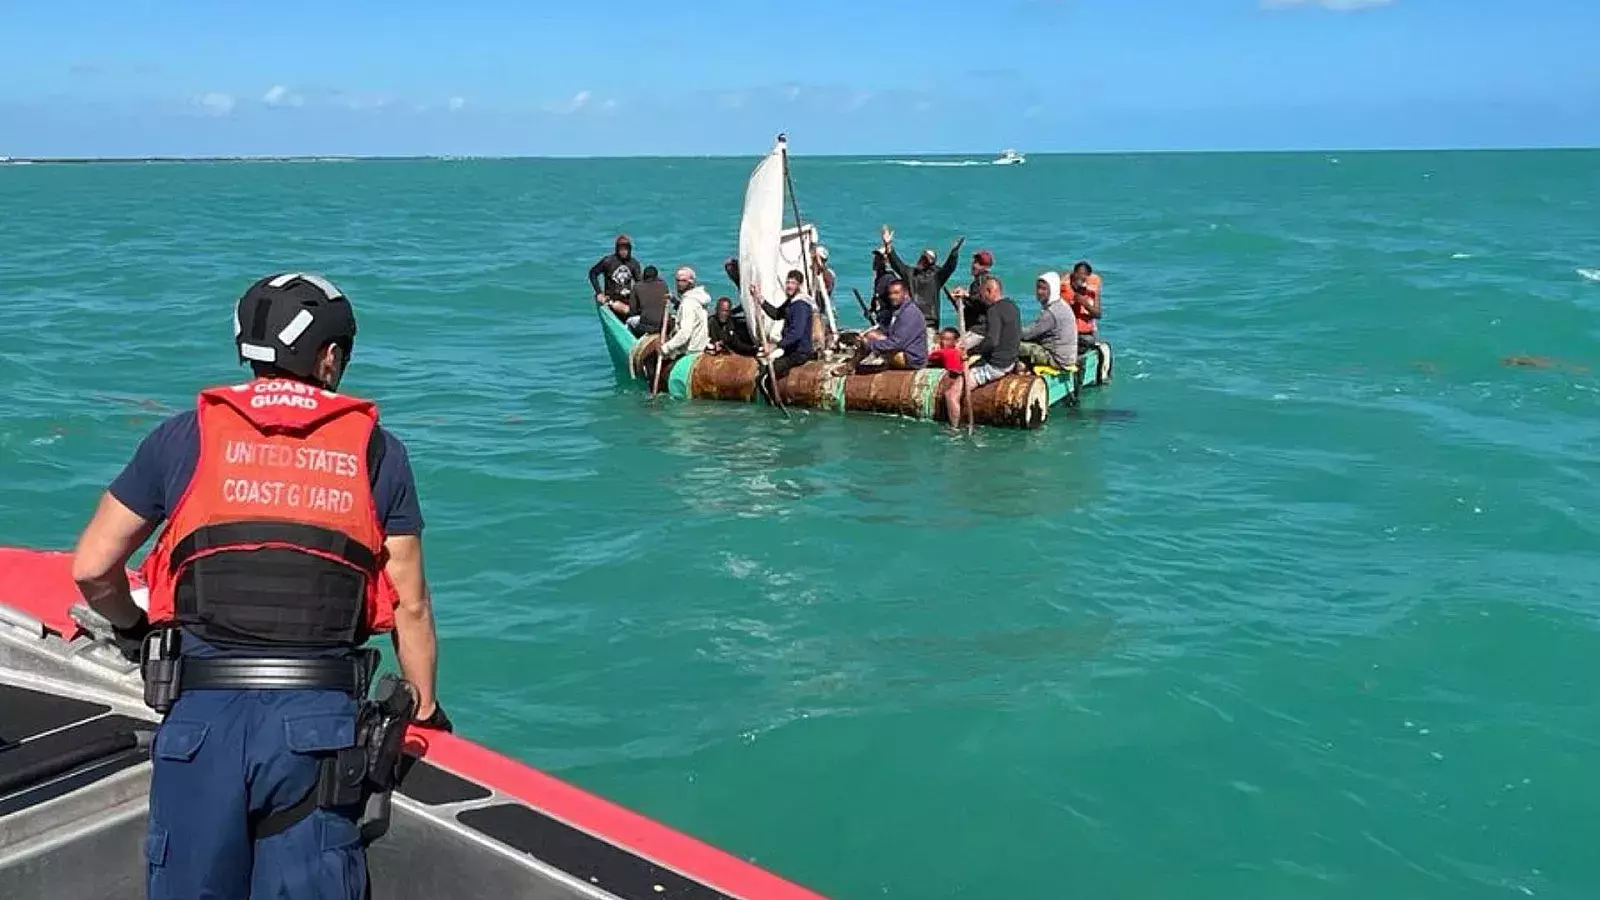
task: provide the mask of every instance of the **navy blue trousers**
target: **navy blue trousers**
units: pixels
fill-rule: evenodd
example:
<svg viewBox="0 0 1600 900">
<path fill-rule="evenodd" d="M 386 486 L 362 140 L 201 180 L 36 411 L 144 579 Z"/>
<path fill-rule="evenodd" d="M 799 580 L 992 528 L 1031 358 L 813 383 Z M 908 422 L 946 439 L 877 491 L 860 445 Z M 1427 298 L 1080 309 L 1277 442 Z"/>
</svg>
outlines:
<svg viewBox="0 0 1600 900">
<path fill-rule="evenodd" d="M 334 691 L 191 691 L 180 696 L 156 735 L 152 754 L 153 772 L 146 848 L 148 900 L 362 900 L 367 884 L 366 860 L 356 821 L 348 815 L 320 808 L 288 830 L 255 842 L 248 837 L 248 819 L 295 805 L 316 782 L 321 758 L 354 745 L 356 701 L 348 694 Z"/>
</svg>

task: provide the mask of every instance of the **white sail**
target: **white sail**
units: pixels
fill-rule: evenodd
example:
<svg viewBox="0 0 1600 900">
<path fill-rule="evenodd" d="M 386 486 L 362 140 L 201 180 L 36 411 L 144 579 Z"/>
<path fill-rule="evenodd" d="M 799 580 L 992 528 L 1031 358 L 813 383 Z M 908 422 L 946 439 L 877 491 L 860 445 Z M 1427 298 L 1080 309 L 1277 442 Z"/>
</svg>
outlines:
<svg viewBox="0 0 1600 900">
<path fill-rule="evenodd" d="M 804 254 L 817 245 L 818 239 L 817 230 L 814 224 L 809 223 L 805 225 L 803 239 L 800 229 L 790 227 L 782 230 L 778 259 L 785 275 L 788 271 L 797 269 L 807 274 L 807 290 L 814 295 L 816 278 L 812 277 L 810 267 L 805 265 Z"/>
<path fill-rule="evenodd" d="M 825 333 L 838 333 L 833 303 L 825 282 L 814 266 L 806 264 L 806 259 L 820 243 L 818 229 L 814 222 L 807 222 L 802 229 L 791 227 L 785 229 L 782 234 L 779 256 L 782 271 L 786 274 L 792 270 L 798 270 L 805 274 L 805 291 L 816 302 L 818 315 L 825 315 L 822 324 Z"/>
<path fill-rule="evenodd" d="M 752 296 L 751 287 L 759 284 L 761 293 L 768 303 L 776 303 L 783 295 L 783 280 L 788 268 L 781 259 L 785 184 L 783 164 L 784 141 L 780 139 L 774 148 L 753 171 L 747 187 L 739 235 L 739 266 L 741 299 L 752 334 L 760 345 L 760 336 L 756 329 L 765 325 L 769 341 L 775 341 L 781 333 L 782 323 L 766 316 Z"/>
</svg>

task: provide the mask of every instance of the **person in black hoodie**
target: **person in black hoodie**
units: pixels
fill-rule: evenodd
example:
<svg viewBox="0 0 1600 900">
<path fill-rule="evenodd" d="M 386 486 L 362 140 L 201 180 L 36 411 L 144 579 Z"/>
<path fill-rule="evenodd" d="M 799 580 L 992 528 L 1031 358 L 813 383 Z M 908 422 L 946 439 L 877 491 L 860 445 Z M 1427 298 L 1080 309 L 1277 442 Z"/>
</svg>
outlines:
<svg viewBox="0 0 1600 900">
<path fill-rule="evenodd" d="M 626 234 L 617 236 L 614 245 L 614 252 L 598 261 L 589 271 L 589 279 L 597 304 L 607 305 L 619 318 L 626 319 L 639 311 L 632 304 L 632 290 L 634 285 L 642 276 L 640 264 L 633 255 L 631 240 Z"/>
<path fill-rule="evenodd" d="M 908 267 L 893 248 L 893 232 L 886 224 L 882 230 L 883 247 L 889 266 L 908 285 L 912 298 L 923 313 L 926 328 L 935 333 L 940 327 L 943 290 L 956 269 L 960 250 L 964 243 L 964 237 L 958 239 L 953 245 L 943 263 L 938 265 L 935 251 L 931 248 L 924 249 L 914 267 Z"/>
<path fill-rule="evenodd" d="M 665 283 L 660 279 L 658 270 L 653 266 L 643 268 L 641 279 L 633 287 L 630 307 L 634 312 L 625 320 L 629 328 L 637 337 L 647 334 L 659 334 L 662 330 L 665 312 L 670 301 L 670 293 Z"/>
<path fill-rule="evenodd" d="M 869 320 L 875 327 L 886 328 L 893 316 L 893 307 L 888 298 L 888 286 L 899 279 L 890 265 L 884 248 L 880 246 L 872 250 L 872 261 L 873 283 L 868 314 Z"/>
</svg>

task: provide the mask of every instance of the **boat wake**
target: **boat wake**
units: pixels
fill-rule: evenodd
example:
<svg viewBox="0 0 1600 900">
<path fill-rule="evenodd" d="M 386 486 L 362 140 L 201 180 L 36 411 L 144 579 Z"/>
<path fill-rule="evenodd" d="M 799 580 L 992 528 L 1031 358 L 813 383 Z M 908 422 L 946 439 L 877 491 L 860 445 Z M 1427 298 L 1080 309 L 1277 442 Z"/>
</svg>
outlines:
<svg viewBox="0 0 1600 900">
<path fill-rule="evenodd" d="M 1583 278 L 1592 282 L 1600 282 L 1600 269 L 1579 268 L 1575 272 Z"/>
<path fill-rule="evenodd" d="M 892 159 L 888 160 L 876 160 L 862 161 L 856 164 L 863 165 L 892 165 L 910 167 L 953 168 L 978 167 L 991 165 L 991 161 L 973 160 L 961 160 L 957 161 L 945 160 L 909 160 Z"/>
</svg>

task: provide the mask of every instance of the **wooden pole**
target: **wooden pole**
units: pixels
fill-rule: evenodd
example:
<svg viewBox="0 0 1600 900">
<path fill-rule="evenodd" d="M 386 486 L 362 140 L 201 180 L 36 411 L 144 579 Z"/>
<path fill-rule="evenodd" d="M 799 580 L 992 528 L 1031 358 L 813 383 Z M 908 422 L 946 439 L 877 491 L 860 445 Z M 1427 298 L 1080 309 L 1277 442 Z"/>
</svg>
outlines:
<svg viewBox="0 0 1600 900">
<path fill-rule="evenodd" d="M 811 250 L 807 245 L 803 221 L 798 204 L 798 200 L 793 187 L 787 153 L 786 143 L 782 155 L 785 182 L 796 224 L 802 255 L 802 271 L 806 274 L 807 280 L 813 280 L 813 262 Z M 826 278 L 825 274 L 815 276 L 820 295 L 827 301 L 828 311 L 824 321 L 827 326 L 825 330 L 831 344 L 837 342 L 837 326 L 833 316 L 833 299 L 826 285 Z"/>
<path fill-rule="evenodd" d="M 657 357 L 654 376 L 652 380 L 650 396 L 652 400 L 657 396 L 665 354 L 665 345 L 672 322 L 670 304 L 664 309 L 662 329 L 658 339 Z"/>
<path fill-rule="evenodd" d="M 767 334 L 767 323 L 764 319 L 753 324 L 752 327 L 761 340 L 762 354 L 757 360 L 758 367 L 765 372 L 769 387 L 769 395 L 786 419 L 791 418 L 779 393 L 775 375 L 772 370 L 770 341 Z M 763 317 L 767 316 L 764 300 L 756 295 L 754 286 L 749 286 L 744 289 L 749 291 Z M 760 376 L 758 373 L 758 384 Z"/>
<path fill-rule="evenodd" d="M 857 289 L 851 288 L 866 322 L 868 323 L 869 327 L 877 324 L 872 316 L 866 303 Z"/>
</svg>

